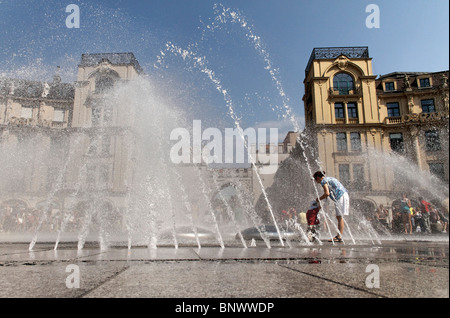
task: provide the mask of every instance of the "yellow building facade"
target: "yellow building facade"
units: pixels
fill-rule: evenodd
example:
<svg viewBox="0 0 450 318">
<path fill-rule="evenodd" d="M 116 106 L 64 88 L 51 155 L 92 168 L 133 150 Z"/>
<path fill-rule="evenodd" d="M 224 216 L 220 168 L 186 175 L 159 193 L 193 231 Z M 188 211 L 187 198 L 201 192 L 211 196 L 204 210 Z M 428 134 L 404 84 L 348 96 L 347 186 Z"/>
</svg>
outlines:
<svg viewBox="0 0 450 318">
<path fill-rule="evenodd" d="M 316 168 L 326 171 L 327 175 L 339 178 L 355 197 L 365 200 L 375 206 L 382 204 L 389 206 L 401 191 L 410 191 L 408 181 L 401 177 L 401 158 L 406 158 L 421 171 L 428 172 L 447 183 L 449 174 L 448 163 L 448 71 L 432 73 L 393 73 L 382 76 L 374 75 L 372 69 L 372 59 L 369 55 L 368 47 L 336 47 L 332 48 L 314 48 L 306 68 L 304 86 L 305 132 L 306 140 L 315 150 L 314 157 Z"/>
</svg>

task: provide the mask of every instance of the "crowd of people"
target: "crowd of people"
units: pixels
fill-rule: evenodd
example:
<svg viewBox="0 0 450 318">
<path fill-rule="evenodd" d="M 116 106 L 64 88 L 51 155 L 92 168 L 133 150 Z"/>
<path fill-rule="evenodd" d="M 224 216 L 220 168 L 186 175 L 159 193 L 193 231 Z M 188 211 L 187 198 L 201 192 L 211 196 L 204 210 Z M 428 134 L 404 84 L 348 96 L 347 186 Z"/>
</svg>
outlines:
<svg viewBox="0 0 450 318">
<path fill-rule="evenodd" d="M 44 213 L 43 209 L 32 209 L 4 206 L 0 206 L 0 233 L 34 232 L 39 227 L 40 231 L 45 232 L 55 232 L 60 230 L 64 215 L 60 211 L 55 209 Z M 83 223 L 84 214 L 74 211 L 69 215 L 65 221 L 65 231 L 76 231 L 80 229 Z M 94 223 L 97 220 L 93 219 Z"/>
<path fill-rule="evenodd" d="M 401 199 L 393 202 L 391 212 L 381 204 L 375 212 L 375 216 L 373 220 L 375 227 L 382 230 L 387 230 L 393 233 L 410 235 L 419 233 L 423 234 L 442 233 L 448 233 L 448 212 L 439 204 L 433 204 L 420 197 L 416 200 L 409 199 L 407 194 L 403 193 Z"/>
<path fill-rule="evenodd" d="M 373 217 L 368 217 L 375 229 L 381 233 L 391 232 L 390 233 L 409 235 L 416 234 L 431 234 L 448 233 L 448 222 L 449 218 L 448 205 L 437 202 L 432 203 L 421 197 L 410 199 L 406 193 L 403 193 L 401 199 L 393 201 L 390 209 L 380 205 L 376 210 Z M 16 206 L 0 205 L 0 232 L 22 232 L 33 231 L 39 226 L 42 231 L 58 231 L 62 223 L 62 213 L 55 208 L 47 213 L 43 213 L 42 209 L 30 209 Z M 281 221 L 285 222 L 294 220 L 302 224 L 315 225 L 314 220 L 311 223 L 306 212 L 299 213 L 293 208 L 281 211 Z M 76 211 L 72 211 L 71 216 L 64 222 L 66 231 L 76 230 L 82 225 L 83 214 Z M 323 195 L 314 201 L 320 206 L 320 200 L 326 197 L 326 190 Z M 333 240 L 338 241 L 343 230 L 343 226 L 337 235 Z M 339 226 L 340 216 L 340 211 L 336 210 L 336 215 Z M 325 177 L 322 175 L 315 179 L 319 182 Z"/>
<path fill-rule="evenodd" d="M 0 232 L 27 232 L 34 231 L 41 222 L 42 224 L 42 229 L 46 231 L 53 231 L 57 230 L 60 223 L 60 215 L 59 211 L 51 212 L 44 216 L 42 209 L 31 209 L 6 206 L 2 206 L 0 209 Z"/>
<path fill-rule="evenodd" d="M 395 234 L 414 235 L 441 234 L 449 233 L 448 225 L 449 215 L 448 210 L 441 203 L 430 203 L 422 197 L 410 200 L 405 192 L 400 199 L 394 201 L 390 209 L 380 204 L 376 210 L 373 217 L 368 216 L 375 230 L 383 234 L 390 233 Z M 302 212 L 297 214 L 294 208 L 287 210 L 283 210 L 281 214 L 283 223 L 291 221 L 295 218 L 300 224 L 314 225 L 314 222 L 311 223 L 308 218 L 308 213 Z"/>
</svg>

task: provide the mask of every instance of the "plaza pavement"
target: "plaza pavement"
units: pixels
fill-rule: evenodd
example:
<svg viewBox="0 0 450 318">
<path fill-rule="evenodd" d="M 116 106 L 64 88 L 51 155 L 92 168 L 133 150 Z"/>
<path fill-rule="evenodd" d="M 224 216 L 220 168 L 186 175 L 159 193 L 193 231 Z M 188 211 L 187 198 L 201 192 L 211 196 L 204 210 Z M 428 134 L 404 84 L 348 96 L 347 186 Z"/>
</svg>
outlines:
<svg viewBox="0 0 450 318">
<path fill-rule="evenodd" d="M 325 243 L 321 245 L 281 247 L 260 245 L 246 248 L 235 246 L 222 248 L 213 246 L 207 247 L 159 247 L 155 249 L 143 247 L 113 247 L 103 251 L 93 244 L 79 251 L 74 244 L 63 244 L 55 251 L 52 244 L 38 243 L 31 252 L 26 243 L 0 243 L 0 297 L 5 298 L 158 298 L 179 300 L 190 299 L 242 299 L 313 298 L 449 298 L 449 245 L 447 236 L 445 241 L 432 241 L 408 240 L 339 244 Z"/>
</svg>

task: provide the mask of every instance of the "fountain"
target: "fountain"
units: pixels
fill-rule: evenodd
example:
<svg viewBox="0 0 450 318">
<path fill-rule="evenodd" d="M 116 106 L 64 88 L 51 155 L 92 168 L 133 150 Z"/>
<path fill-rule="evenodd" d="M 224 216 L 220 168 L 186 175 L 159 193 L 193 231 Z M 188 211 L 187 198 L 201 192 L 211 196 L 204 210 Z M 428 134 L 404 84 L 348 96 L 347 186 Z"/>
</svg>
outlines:
<svg viewBox="0 0 450 318">
<path fill-rule="evenodd" d="M 2 211 L 2 241 L 30 241 L 30 251 L 40 242 L 53 242 L 55 251 L 62 242 L 76 243 L 79 250 L 94 242 L 102 251 L 112 246 L 143 246 L 154 250 L 160 246 L 197 246 L 239 247 L 246 248 L 257 246 L 254 239 L 246 240 L 242 231 L 254 226 L 268 249 L 274 244 L 291 247 L 295 245 L 311 246 L 305 235 L 303 226 L 296 218 L 291 229 L 297 235 L 295 240 L 283 234 L 290 225 L 280 219 L 280 211 L 289 205 L 303 210 L 312 198 L 318 197 L 320 190 L 311 179 L 314 169 L 322 167 L 312 155 L 312 150 L 305 134 L 298 134 L 296 153 L 279 165 L 271 187 L 265 187 L 257 157 L 242 130 L 242 117 L 230 91 L 194 45 L 185 48 L 169 41 L 161 50 L 153 71 L 164 69 L 171 58 L 183 63 L 189 72 L 202 75 L 207 84 L 222 98 L 222 109 L 229 117 L 224 121 L 214 118 L 208 120 L 214 126 L 232 124 L 244 144 L 249 160 L 245 165 L 234 168 L 220 167 L 199 163 L 174 163 L 170 155 L 174 142 L 169 137 L 174 130 L 180 127 L 193 129 L 190 124 L 201 115 L 201 110 L 192 112 L 178 106 L 178 100 L 170 95 L 164 82 L 160 82 L 156 76 L 144 74 L 122 81 L 96 83 L 101 90 L 91 93 L 82 106 L 92 112 L 85 119 L 73 118 L 76 125 L 58 131 L 36 126 L 31 129 L 24 126 L 18 143 L 3 143 L 0 156 L 1 189 L 5 191 L 21 177 L 19 171 L 52 176 L 50 183 L 31 184 L 11 188 L 11 199 L 2 202 L 11 204 Z M 219 30 L 235 25 L 263 62 L 262 66 L 281 100 L 281 105 L 273 108 L 274 115 L 290 121 L 293 131 L 300 132 L 301 126 L 294 113 L 269 54 L 258 35 L 240 12 L 215 4 L 215 18 L 202 29 L 202 40 Z M 366 211 L 354 210 L 347 222 L 348 235 L 345 244 L 355 244 L 357 240 L 381 245 L 381 236 L 367 219 Z M 412 189 L 431 189 L 436 198 L 448 197 L 448 187 L 424 173 L 418 186 L 412 185 Z M 337 230 L 332 209 L 326 203 L 320 217 L 326 228 L 321 239 Z M 388 161 L 401 166 L 410 184 L 417 178 L 417 169 L 401 157 L 391 156 Z M 106 54 L 100 61 L 98 72 L 107 79 L 119 77 L 115 71 L 111 71 L 111 55 Z M 22 206 L 16 193 L 25 193 L 35 201 L 39 201 L 39 209 L 30 212 Z M 242 172 L 252 176 L 254 186 L 262 193 L 257 199 L 252 197 L 252 189 L 245 182 Z M 270 240 L 263 225 L 274 226 L 279 240 Z M 75 89 L 75 96 L 78 88 L 90 85 L 79 80 Z M 385 160 L 385 155 L 377 154 L 379 161 Z M 99 57 L 95 55 L 85 55 L 86 59 Z"/>
</svg>

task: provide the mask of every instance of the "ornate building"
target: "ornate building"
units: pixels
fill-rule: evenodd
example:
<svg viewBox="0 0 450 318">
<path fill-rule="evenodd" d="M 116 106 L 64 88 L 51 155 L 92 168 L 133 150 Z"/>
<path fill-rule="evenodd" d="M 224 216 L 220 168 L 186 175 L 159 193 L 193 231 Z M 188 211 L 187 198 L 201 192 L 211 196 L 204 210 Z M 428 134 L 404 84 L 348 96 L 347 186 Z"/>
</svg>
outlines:
<svg viewBox="0 0 450 318">
<path fill-rule="evenodd" d="M 317 168 L 325 170 L 328 175 L 337 177 L 348 187 L 354 199 L 362 200 L 373 208 L 379 204 L 390 205 L 394 199 L 399 197 L 399 191 L 411 191 L 411 185 L 404 177 L 400 161 L 395 161 L 396 154 L 406 157 L 422 171 L 429 172 L 448 183 L 449 174 L 448 155 L 448 119 L 449 113 L 448 102 L 448 71 L 429 73 L 393 73 L 376 77 L 372 71 L 372 59 L 369 55 L 368 47 L 331 47 L 329 48 L 314 48 L 306 68 L 304 102 L 307 142 L 314 146 Z"/>
<path fill-rule="evenodd" d="M 54 155 L 60 152 L 55 142 L 66 135 L 64 131 L 71 125 L 73 110 L 74 88 L 73 84 L 60 83 L 60 79 L 57 75 L 51 83 L 12 79 L 0 79 L 0 146 L 1 150 L 3 181 L 6 175 L 11 174 L 8 185 L 1 181 L 0 186 L 1 193 L 27 192 L 29 193 L 43 191 L 47 188 L 47 178 L 42 178 L 42 175 L 47 175 L 52 164 L 57 164 L 54 159 Z M 11 160 L 5 160 L 5 155 L 21 157 L 28 156 L 26 166 L 16 166 L 17 162 L 11 162 Z M 44 149 L 52 149 L 53 155 L 46 155 Z M 39 165 L 40 162 L 49 162 L 48 166 Z M 25 151 L 26 146 L 33 152 Z"/>
<path fill-rule="evenodd" d="M 129 109 L 105 102 L 105 98 L 116 83 L 129 81 L 143 72 L 133 53 L 106 54 L 83 54 L 78 69 L 78 78 L 74 84 L 61 83 L 60 77 L 56 74 L 52 83 L 19 80 L 6 78 L 0 80 L 0 145 L 2 162 L 0 188 L 0 224 L 7 230 L 29 230 L 44 223 L 53 227 L 61 223 L 62 212 L 66 210 L 74 211 L 72 218 L 80 217 L 87 210 L 95 209 L 115 215 L 123 212 L 127 192 L 126 183 L 130 181 L 132 170 L 129 159 L 129 153 L 132 137 L 131 126 L 125 114 Z M 15 224 L 8 226 L 4 224 L 9 222 Z"/>
</svg>

